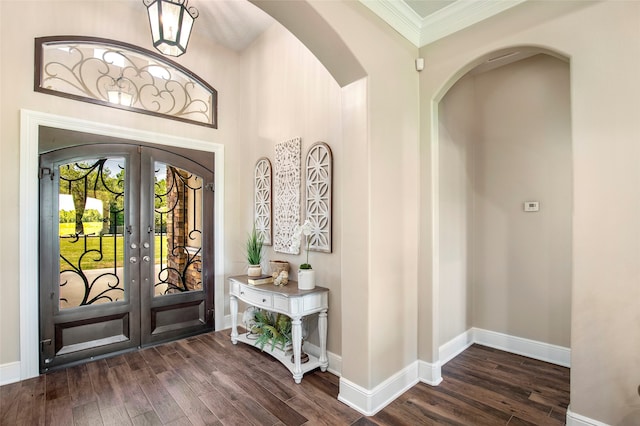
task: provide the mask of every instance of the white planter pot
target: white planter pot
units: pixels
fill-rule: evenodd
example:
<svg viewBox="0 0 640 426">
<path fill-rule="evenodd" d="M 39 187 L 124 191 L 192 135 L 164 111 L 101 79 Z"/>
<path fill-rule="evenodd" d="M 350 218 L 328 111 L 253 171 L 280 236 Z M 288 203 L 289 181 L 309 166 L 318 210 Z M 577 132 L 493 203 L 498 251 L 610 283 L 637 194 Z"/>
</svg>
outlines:
<svg viewBox="0 0 640 426">
<path fill-rule="evenodd" d="M 250 277 L 258 277 L 262 275 L 262 272 L 261 265 L 249 265 L 247 272 L 247 275 Z"/>
<path fill-rule="evenodd" d="M 301 290 L 310 290 L 315 288 L 315 271 L 311 269 L 298 269 L 298 288 Z"/>
</svg>

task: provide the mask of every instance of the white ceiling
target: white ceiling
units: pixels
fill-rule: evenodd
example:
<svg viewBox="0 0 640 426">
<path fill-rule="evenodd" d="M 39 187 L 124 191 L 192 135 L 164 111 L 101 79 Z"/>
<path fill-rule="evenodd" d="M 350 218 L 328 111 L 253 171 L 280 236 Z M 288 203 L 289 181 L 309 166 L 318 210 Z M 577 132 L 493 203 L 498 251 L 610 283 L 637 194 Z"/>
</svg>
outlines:
<svg viewBox="0 0 640 426">
<path fill-rule="evenodd" d="M 234 51 L 242 51 L 248 46 L 274 22 L 273 18 L 247 0 L 192 0 L 189 5 L 197 8 L 200 14 L 194 24 L 194 31 Z"/>
<path fill-rule="evenodd" d="M 453 3 L 457 0 L 406 0 L 405 3 L 412 9 L 422 18 L 424 18 Z"/>
<path fill-rule="evenodd" d="M 416 46 L 421 47 L 519 4 L 524 0 L 358 0 Z M 188 4 L 197 8 L 200 15 L 194 25 L 194 31 L 234 51 L 242 51 L 270 26 L 275 20 L 247 0 L 193 0 Z"/>
</svg>

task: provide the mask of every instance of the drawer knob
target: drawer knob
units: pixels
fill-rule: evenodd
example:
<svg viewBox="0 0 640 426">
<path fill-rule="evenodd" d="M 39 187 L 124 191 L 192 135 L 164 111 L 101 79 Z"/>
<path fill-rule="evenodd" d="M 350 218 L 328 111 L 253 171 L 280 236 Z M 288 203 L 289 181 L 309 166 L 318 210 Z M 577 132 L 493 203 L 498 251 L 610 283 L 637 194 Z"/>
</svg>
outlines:
<svg viewBox="0 0 640 426">
<path fill-rule="evenodd" d="M 245 294 L 244 291 L 241 291 L 240 294 L 243 295 Z"/>
<path fill-rule="evenodd" d="M 266 299 L 263 298 L 262 301 L 263 303 L 266 302 Z"/>
</svg>

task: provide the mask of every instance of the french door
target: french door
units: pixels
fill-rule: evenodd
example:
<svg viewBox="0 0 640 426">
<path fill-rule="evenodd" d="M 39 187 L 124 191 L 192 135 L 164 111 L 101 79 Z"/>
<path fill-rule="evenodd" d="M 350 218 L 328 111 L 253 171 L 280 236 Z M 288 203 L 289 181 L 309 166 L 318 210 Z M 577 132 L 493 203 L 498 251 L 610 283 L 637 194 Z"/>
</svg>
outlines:
<svg viewBox="0 0 640 426">
<path fill-rule="evenodd" d="M 41 371 L 142 346 L 150 345 L 213 329 L 213 154 L 186 150 L 179 155 L 156 147 L 120 144 L 95 144 L 57 150 L 40 155 L 40 336 L 41 340 L 40 367 Z"/>
</svg>

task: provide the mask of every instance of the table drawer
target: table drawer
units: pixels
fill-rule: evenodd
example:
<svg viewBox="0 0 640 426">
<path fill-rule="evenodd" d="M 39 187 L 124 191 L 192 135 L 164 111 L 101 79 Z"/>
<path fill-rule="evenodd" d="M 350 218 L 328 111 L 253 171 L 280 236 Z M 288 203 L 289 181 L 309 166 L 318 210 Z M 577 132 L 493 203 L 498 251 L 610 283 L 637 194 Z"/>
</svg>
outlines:
<svg viewBox="0 0 640 426">
<path fill-rule="evenodd" d="M 273 306 L 273 295 L 251 289 L 241 285 L 240 292 L 240 298 L 246 302 L 259 307 L 272 308 Z"/>
<path fill-rule="evenodd" d="M 273 308 L 283 312 L 289 312 L 290 310 L 289 298 L 280 295 L 275 295 L 273 301 Z"/>
</svg>

